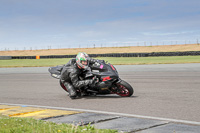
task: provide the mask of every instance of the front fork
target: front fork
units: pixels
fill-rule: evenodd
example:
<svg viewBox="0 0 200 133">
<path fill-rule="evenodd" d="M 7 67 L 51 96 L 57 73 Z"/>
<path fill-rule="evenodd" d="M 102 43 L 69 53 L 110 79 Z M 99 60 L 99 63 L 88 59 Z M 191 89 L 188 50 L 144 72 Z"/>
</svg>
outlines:
<svg viewBox="0 0 200 133">
<path fill-rule="evenodd" d="M 117 93 L 118 92 L 118 88 L 117 85 L 118 84 L 122 81 L 119 77 L 115 82 L 113 82 L 112 86 L 110 88 L 111 93 Z"/>
<path fill-rule="evenodd" d="M 119 77 L 116 83 L 115 81 L 115 84 L 120 83 L 122 81 Z"/>
</svg>

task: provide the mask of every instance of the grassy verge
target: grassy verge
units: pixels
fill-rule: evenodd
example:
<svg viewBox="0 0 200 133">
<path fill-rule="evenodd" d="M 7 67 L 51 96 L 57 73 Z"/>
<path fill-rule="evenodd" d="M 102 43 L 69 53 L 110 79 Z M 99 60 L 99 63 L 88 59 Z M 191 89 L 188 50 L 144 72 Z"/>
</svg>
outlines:
<svg viewBox="0 0 200 133">
<path fill-rule="evenodd" d="M 104 57 L 98 58 L 109 62 L 113 64 L 114 65 L 132 65 L 151 64 L 171 64 L 190 63 L 200 63 L 200 56 L 170 56 L 168 57 L 117 57 L 119 58 L 113 57 Z M 54 66 L 67 63 L 70 59 L 68 58 L 64 58 L 60 59 L 38 59 L 40 60 L 32 59 L 22 59 L 4 60 L 0 60 L 0 67 L 39 67 L 50 66 Z"/>
<path fill-rule="evenodd" d="M 3 133 L 24 133 L 22 132 L 29 133 L 115 133 L 118 131 L 114 130 L 110 130 L 106 129 L 104 130 L 100 129 L 96 129 L 92 126 L 90 124 L 86 126 L 77 126 L 65 124 L 57 124 L 52 122 L 48 122 L 40 120 L 37 120 L 29 118 L 12 118 L 0 115 L 0 132 Z"/>
</svg>

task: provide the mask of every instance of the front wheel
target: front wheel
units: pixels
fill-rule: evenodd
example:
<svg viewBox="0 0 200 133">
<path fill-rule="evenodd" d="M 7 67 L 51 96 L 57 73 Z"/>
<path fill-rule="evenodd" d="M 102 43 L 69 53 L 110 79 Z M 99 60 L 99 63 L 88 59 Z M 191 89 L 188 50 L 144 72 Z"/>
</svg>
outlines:
<svg viewBox="0 0 200 133">
<path fill-rule="evenodd" d="M 121 96 L 124 97 L 130 97 L 134 92 L 134 91 L 131 85 L 125 81 L 122 80 L 121 82 L 117 83 L 116 82 L 117 89 L 116 94 Z"/>
</svg>

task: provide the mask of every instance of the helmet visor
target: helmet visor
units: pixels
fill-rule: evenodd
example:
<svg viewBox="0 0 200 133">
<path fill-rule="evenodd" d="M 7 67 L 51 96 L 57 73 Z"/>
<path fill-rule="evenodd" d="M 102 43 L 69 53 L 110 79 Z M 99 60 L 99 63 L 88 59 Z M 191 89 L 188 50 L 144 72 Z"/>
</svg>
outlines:
<svg viewBox="0 0 200 133">
<path fill-rule="evenodd" d="M 85 66 L 89 65 L 88 64 L 88 61 L 82 60 L 81 59 L 81 64 Z"/>
</svg>

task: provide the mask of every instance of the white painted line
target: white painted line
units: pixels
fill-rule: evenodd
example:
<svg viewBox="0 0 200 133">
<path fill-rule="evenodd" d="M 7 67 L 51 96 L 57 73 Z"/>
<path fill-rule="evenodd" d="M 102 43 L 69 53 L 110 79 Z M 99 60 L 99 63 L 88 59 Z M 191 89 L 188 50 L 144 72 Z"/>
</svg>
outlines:
<svg viewBox="0 0 200 133">
<path fill-rule="evenodd" d="M 94 110 L 80 109 L 69 108 L 59 107 L 44 106 L 36 105 L 32 105 L 16 104 L 4 103 L 0 103 L 0 105 L 8 105 L 15 106 L 30 107 L 35 107 L 44 108 L 65 110 L 78 111 L 83 112 L 98 113 L 106 114 L 115 115 L 130 117 L 133 117 L 147 119 L 151 119 L 165 121 L 173 122 L 178 123 L 187 124 L 200 125 L 200 122 L 193 121 L 181 120 L 167 118 L 155 117 L 148 116 L 136 115 L 132 114 L 120 113 L 113 112 L 99 111 Z"/>
</svg>

